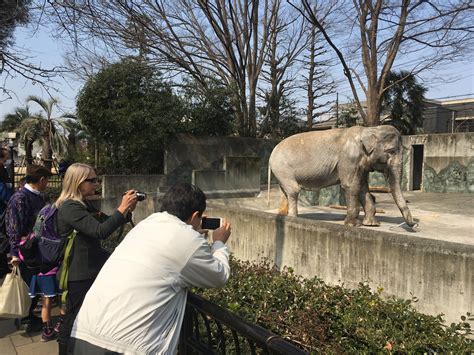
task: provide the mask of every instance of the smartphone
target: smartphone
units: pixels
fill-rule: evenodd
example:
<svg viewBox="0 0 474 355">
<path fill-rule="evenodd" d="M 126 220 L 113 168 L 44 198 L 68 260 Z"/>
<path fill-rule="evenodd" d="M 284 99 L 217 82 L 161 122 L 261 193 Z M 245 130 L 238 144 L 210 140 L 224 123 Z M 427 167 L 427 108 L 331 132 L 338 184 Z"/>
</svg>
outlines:
<svg viewBox="0 0 474 355">
<path fill-rule="evenodd" d="M 221 225 L 222 218 L 219 218 L 203 217 L 202 220 L 201 228 L 203 229 L 214 230 L 220 227 Z"/>
</svg>

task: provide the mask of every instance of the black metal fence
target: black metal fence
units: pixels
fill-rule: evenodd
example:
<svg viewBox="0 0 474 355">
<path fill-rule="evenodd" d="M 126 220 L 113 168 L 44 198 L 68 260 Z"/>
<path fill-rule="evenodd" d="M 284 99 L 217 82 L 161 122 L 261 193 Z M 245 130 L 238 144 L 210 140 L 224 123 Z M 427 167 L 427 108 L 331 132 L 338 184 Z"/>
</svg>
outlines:
<svg viewBox="0 0 474 355">
<path fill-rule="evenodd" d="M 49 178 L 48 187 L 50 188 L 54 188 L 61 189 L 62 187 L 62 180 L 60 176 L 56 174 L 54 174 Z M 15 185 L 15 189 L 17 189 L 20 185 L 26 174 L 16 172 L 14 177 Z"/>
<path fill-rule="evenodd" d="M 219 306 L 189 291 L 183 325 L 181 332 L 178 354 L 182 355 L 199 354 L 307 354 L 306 352 L 275 334 L 257 325 L 248 323 L 238 316 Z"/>
</svg>

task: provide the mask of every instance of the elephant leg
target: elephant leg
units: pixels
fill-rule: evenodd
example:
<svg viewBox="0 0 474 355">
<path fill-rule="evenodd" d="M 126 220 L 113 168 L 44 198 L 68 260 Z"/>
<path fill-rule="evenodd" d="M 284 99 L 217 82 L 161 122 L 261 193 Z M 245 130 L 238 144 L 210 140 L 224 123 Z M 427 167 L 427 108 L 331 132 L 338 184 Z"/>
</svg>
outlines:
<svg viewBox="0 0 474 355">
<path fill-rule="evenodd" d="M 361 185 L 361 190 L 359 195 L 361 203 L 363 207 L 365 215 L 362 224 L 366 226 L 380 226 L 380 223 L 375 219 L 376 207 L 375 202 L 373 197 L 370 193 L 367 181 L 366 181 Z"/>
<path fill-rule="evenodd" d="M 342 187 L 346 190 L 346 194 L 347 214 L 343 224 L 350 226 L 360 226 L 360 222 L 358 220 L 358 216 L 360 211 L 359 196 L 359 189 L 348 187 Z"/>
<path fill-rule="evenodd" d="M 289 208 L 288 215 L 296 217 L 298 214 L 297 204 L 298 202 L 299 190 L 295 191 L 292 191 L 292 192 L 288 194 L 288 200 Z"/>
<path fill-rule="evenodd" d="M 279 215 L 288 215 L 288 211 L 289 207 L 287 194 L 286 193 L 282 187 L 280 187 L 281 196 L 279 209 L 278 212 Z"/>
<path fill-rule="evenodd" d="M 281 201 L 280 208 L 278 213 L 284 215 L 297 216 L 297 207 L 298 197 L 300 189 L 299 185 L 294 181 L 286 181 L 280 184 L 280 188 L 283 193 L 284 197 Z"/>
</svg>

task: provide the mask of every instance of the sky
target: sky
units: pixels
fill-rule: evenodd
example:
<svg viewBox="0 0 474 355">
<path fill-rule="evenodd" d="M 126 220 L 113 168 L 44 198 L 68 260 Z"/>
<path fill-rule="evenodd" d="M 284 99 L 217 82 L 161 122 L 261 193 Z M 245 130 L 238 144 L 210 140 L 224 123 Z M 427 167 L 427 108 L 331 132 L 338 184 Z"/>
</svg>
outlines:
<svg viewBox="0 0 474 355">
<path fill-rule="evenodd" d="M 456 99 L 466 97 L 474 97 L 474 60 L 469 62 L 457 62 L 433 73 L 426 73 L 421 76 L 421 82 L 429 89 L 425 97 L 429 99 Z M 33 57 L 32 62 L 47 67 L 63 64 L 63 54 L 65 49 L 58 42 L 51 38 L 47 31 L 34 32 L 30 29 L 19 28 L 15 33 L 16 47 Z M 0 121 L 7 114 L 13 112 L 16 107 L 24 105 L 26 97 L 30 95 L 37 95 L 46 100 L 49 98 L 47 92 L 38 85 L 33 85 L 21 77 L 7 80 L 7 86 L 14 94 L 10 100 L 4 94 L 0 93 Z M 59 99 L 60 104 L 58 113 L 74 113 L 75 107 L 75 99 L 82 84 L 70 78 L 68 79 L 58 78 L 52 86 L 51 92 L 54 97 Z M 348 102 L 352 96 L 348 83 L 342 79 L 342 83 L 338 89 L 340 103 Z M 30 105 L 31 112 L 36 112 L 39 106 Z M 436 76 L 442 79 L 432 80 L 431 76 Z M 335 76 L 340 78 L 341 74 L 335 73 Z M 5 78 L 1 77 L 2 83 Z"/>
</svg>

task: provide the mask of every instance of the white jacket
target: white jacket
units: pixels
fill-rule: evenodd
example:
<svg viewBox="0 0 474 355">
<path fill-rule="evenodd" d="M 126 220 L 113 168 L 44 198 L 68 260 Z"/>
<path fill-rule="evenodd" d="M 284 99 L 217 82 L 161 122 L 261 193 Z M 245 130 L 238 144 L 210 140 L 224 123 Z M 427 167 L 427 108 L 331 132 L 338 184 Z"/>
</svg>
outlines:
<svg viewBox="0 0 474 355">
<path fill-rule="evenodd" d="M 71 336 L 112 351 L 128 354 L 175 354 L 186 303 L 187 288 L 193 286 L 206 288 L 223 286 L 227 282 L 230 272 L 228 261 L 229 251 L 223 243 L 218 241 L 211 248 L 205 239 L 191 227 L 174 216 L 165 212 L 153 214 L 133 228 L 107 261 L 87 294 L 74 324 Z"/>
</svg>

